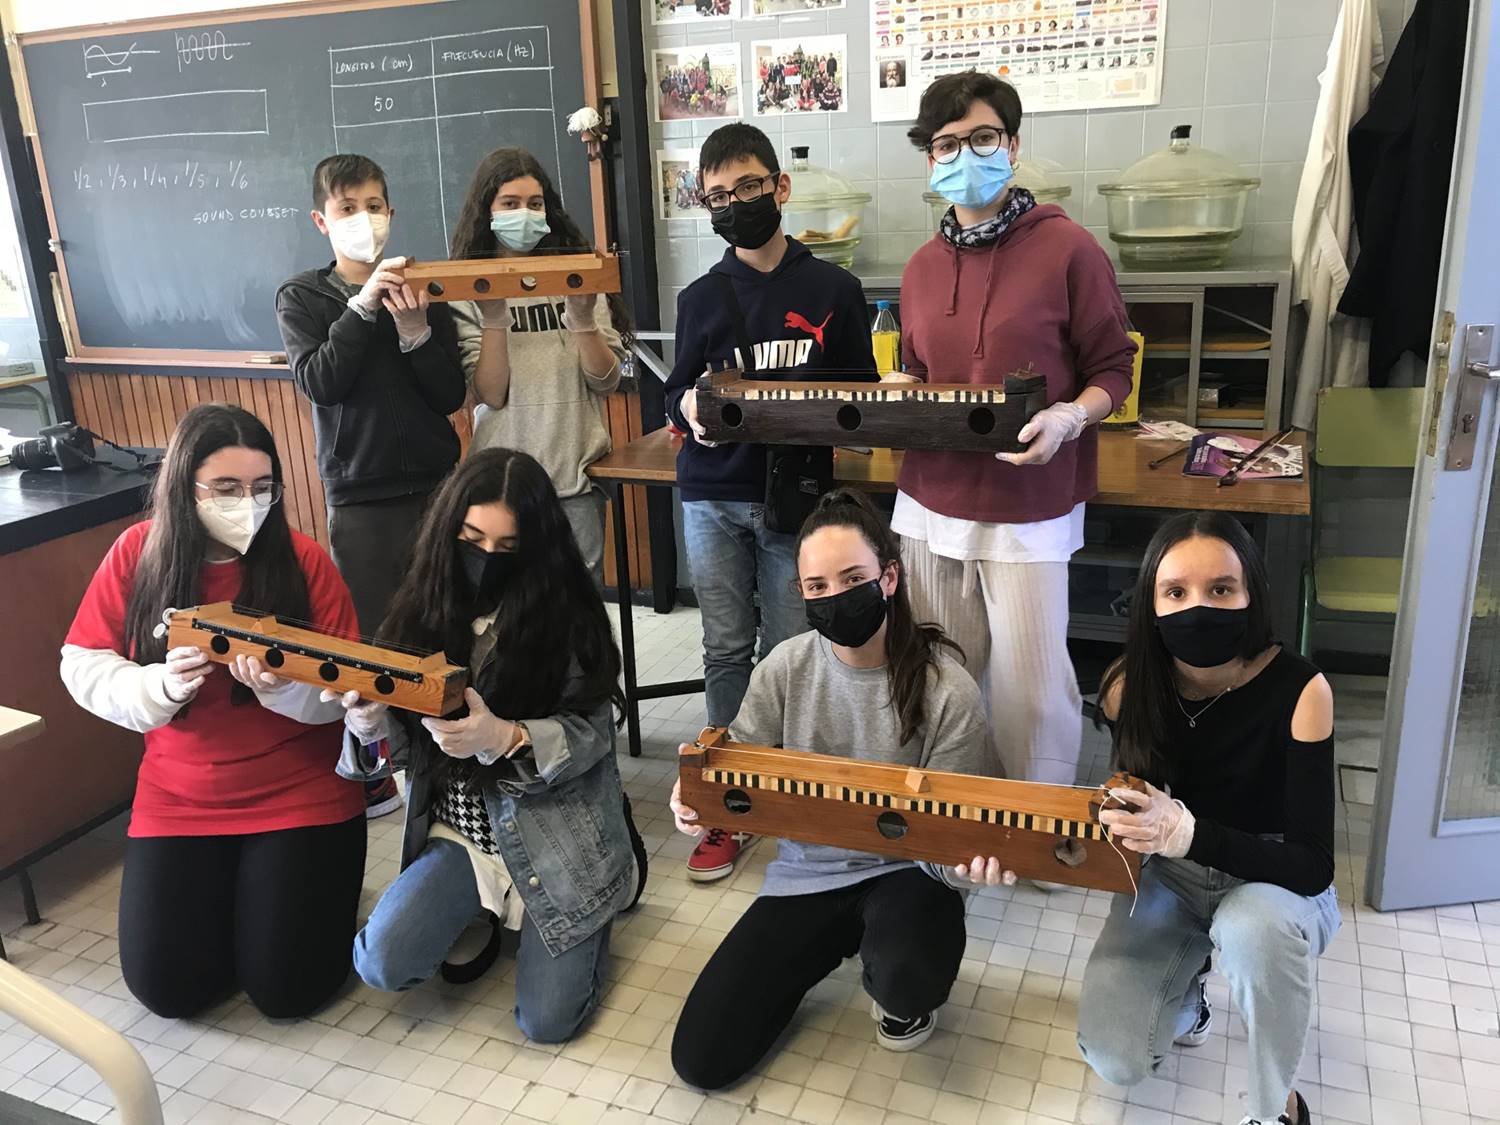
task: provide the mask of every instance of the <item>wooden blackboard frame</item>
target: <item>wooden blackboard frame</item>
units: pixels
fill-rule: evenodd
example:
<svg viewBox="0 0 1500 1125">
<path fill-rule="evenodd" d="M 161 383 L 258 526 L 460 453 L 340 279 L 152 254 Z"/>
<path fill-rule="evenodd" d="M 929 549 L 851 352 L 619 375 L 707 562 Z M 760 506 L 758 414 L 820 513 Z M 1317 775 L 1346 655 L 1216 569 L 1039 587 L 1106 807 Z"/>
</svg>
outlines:
<svg viewBox="0 0 1500 1125">
<path fill-rule="evenodd" d="M 25 129 L 37 170 L 50 238 L 57 246 L 60 235 L 32 102 L 31 88 L 23 54 L 27 46 L 71 40 L 93 33 L 111 35 L 172 30 L 209 21 L 223 25 L 257 20 L 340 14 L 420 5 L 433 0 L 293 0 L 287 3 L 104 23 L 84 24 L 16 35 L 17 48 L 11 52 L 14 71 L 26 105 Z M 59 305 L 68 359 L 80 366 L 138 368 L 144 365 L 169 368 L 227 368 L 266 372 L 289 372 L 288 364 L 271 359 L 280 353 L 230 350 L 93 347 L 82 343 L 64 255 L 54 248 L 54 294 Z M 602 107 L 596 6 L 597 0 L 577 0 L 585 103 Z M 589 161 L 591 209 L 598 246 L 608 248 L 613 242 L 606 205 L 603 160 Z"/>
</svg>

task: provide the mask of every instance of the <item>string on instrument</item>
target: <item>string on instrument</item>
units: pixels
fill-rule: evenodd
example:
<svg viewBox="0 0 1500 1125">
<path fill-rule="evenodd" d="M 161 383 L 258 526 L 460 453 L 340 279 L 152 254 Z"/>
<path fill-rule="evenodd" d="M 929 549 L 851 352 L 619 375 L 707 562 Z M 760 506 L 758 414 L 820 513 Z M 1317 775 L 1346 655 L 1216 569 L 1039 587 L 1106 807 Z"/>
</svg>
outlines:
<svg viewBox="0 0 1500 1125">
<path fill-rule="evenodd" d="M 351 636 L 330 631 L 325 625 L 278 614 L 271 614 L 236 602 L 232 603 L 234 611 L 247 616 L 272 617 L 280 624 L 305 629 L 336 639 L 358 642 L 420 658 L 424 658 L 434 655 L 437 650 L 427 650 L 397 643 L 377 636 L 357 633 Z"/>
<path fill-rule="evenodd" d="M 1132 887 L 1133 898 L 1128 917 L 1133 918 L 1134 911 L 1139 900 L 1139 888 L 1129 862 L 1113 839 L 1113 833 L 1105 826 L 1100 824 L 1104 837 L 1111 847 L 1121 859 Z M 1098 789 L 1102 795 L 1103 801 L 1114 801 L 1124 809 L 1128 811 L 1132 811 L 1132 806 L 1101 785 Z M 1101 812 L 1104 804 L 1101 800 Z"/>
</svg>

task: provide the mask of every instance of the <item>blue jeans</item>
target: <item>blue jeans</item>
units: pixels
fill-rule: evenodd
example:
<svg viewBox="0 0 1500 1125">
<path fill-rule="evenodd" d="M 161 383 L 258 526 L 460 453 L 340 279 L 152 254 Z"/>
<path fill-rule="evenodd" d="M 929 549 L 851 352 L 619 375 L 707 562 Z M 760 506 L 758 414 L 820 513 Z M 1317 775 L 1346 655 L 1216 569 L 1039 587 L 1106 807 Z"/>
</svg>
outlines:
<svg viewBox="0 0 1500 1125">
<path fill-rule="evenodd" d="M 451 840 L 432 840 L 384 893 L 366 924 L 354 938 L 354 967 L 366 985 L 386 991 L 403 991 L 431 978 L 481 906 L 471 862 L 464 848 Z M 523 921 L 517 958 L 515 1017 L 521 1030 L 534 1042 L 563 1042 L 571 1038 L 597 1006 L 602 993 L 602 967 L 608 947 L 610 924 L 555 958 L 549 955 L 528 914 Z"/>
<path fill-rule="evenodd" d="M 808 629 L 803 602 L 796 585 L 796 536 L 766 530 L 762 504 L 730 501 L 693 501 L 683 503 L 685 541 L 691 565 L 694 588 L 702 615 L 707 723 L 716 726 L 729 726 L 737 713 L 749 683 L 753 657 L 762 658 L 777 644 Z M 761 615 L 759 648 L 757 644 L 753 595 L 758 595 Z"/>
<path fill-rule="evenodd" d="M 1115 895 L 1109 916 L 1086 965 L 1079 1005 L 1078 1045 L 1086 1061 L 1106 1082 L 1129 1087 L 1149 1076 L 1160 1063 L 1174 1037 L 1191 1026 L 1191 988 L 1206 956 L 1212 951 L 1248 1032 L 1248 1115 L 1272 1123 L 1283 1112 L 1305 1044 L 1316 985 L 1316 961 L 1340 928 L 1340 916 L 1334 888 L 1308 898 L 1273 884 L 1249 883 L 1192 862 L 1155 856 L 1142 866 L 1139 899 L 1131 918 L 1131 895 Z"/>
</svg>

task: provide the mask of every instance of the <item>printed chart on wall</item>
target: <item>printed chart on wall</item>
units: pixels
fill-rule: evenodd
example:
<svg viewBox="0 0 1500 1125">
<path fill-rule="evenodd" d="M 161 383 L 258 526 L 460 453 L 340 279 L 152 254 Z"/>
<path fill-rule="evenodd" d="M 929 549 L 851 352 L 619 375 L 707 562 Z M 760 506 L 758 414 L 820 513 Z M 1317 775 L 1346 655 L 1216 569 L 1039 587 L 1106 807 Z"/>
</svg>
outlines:
<svg viewBox="0 0 1500 1125">
<path fill-rule="evenodd" d="M 910 120 L 915 116 L 922 94 L 931 82 L 946 74 L 973 69 L 1002 76 L 1017 88 L 1027 113 L 1150 105 L 1160 100 L 1167 0 L 1003 0 L 986 3 L 959 3 L 954 0 L 870 0 L 872 116 L 875 121 Z"/>
</svg>

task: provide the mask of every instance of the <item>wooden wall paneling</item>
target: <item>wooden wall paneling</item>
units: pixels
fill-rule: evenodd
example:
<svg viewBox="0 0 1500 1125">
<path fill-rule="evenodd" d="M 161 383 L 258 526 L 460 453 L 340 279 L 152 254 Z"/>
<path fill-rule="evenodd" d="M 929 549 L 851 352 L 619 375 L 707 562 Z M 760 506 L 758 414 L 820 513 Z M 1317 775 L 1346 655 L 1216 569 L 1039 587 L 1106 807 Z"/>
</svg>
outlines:
<svg viewBox="0 0 1500 1125">
<path fill-rule="evenodd" d="M 296 415 L 295 393 L 286 385 L 278 382 L 272 397 L 278 447 L 283 463 L 284 487 L 284 503 L 288 505 L 288 516 L 300 530 L 314 527 L 305 478 L 305 462 L 301 439 L 300 427 Z M 299 470 L 292 472 L 294 465 Z"/>
<path fill-rule="evenodd" d="M 310 402 L 299 393 L 294 393 L 304 452 L 304 476 L 313 518 L 313 531 L 307 532 L 326 548 L 329 544 L 327 525 L 326 499 L 318 469 L 316 440 Z"/>
</svg>

